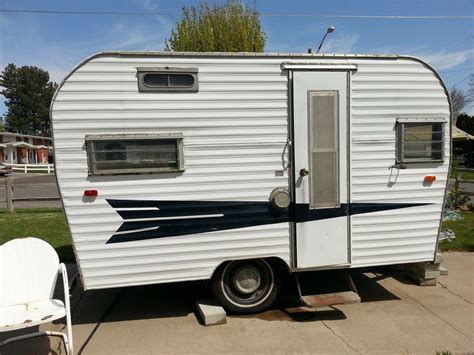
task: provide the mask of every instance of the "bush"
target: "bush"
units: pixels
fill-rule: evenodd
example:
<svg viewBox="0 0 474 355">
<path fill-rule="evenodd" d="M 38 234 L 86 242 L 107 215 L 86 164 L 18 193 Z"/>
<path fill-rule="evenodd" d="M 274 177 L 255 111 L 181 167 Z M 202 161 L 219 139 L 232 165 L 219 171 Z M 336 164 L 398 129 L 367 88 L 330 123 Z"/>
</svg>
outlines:
<svg viewBox="0 0 474 355">
<path fill-rule="evenodd" d="M 446 200 L 446 207 L 449 208 L 453 209 L 457 209 L 461 206 L 466 205 L 469 201 L 469 197 L 465 195 L 464 195 L 458 190 L 454 190 L 449 193 Z"/>
</svg>

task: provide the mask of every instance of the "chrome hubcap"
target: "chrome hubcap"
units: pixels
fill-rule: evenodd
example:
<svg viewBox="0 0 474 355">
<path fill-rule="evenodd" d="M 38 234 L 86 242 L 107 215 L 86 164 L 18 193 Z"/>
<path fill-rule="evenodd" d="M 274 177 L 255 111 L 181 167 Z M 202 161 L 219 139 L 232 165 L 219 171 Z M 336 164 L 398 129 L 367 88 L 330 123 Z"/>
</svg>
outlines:
<svg viewBox="0 0 474 355">
<path fill-rule="evenodd" d="M 252 266 L 244 266 L 235 272 L 233 280 L 233 284 L 236 289 L 243 294 L 250 294 L 256 291 L 260 287 L 261 281 L 261 275 L 258 269 Z"/>
</svg>

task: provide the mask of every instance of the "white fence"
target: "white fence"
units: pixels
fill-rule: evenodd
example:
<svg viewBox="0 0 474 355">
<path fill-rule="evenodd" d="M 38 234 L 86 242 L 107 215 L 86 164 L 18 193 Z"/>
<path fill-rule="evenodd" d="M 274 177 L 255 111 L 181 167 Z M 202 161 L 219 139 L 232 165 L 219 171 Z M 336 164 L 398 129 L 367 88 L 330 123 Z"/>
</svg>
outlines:
<svg viewBox="0 0 474 355">
<path fill-rule="evenodd" d="M 13 164 L 3 163 L 3 165 L 7 166 L 11 166 L 13 171 L 17 171 L 25 173 L 31 172 L 29 173 L 39 173 L 44 172 L 49 174 L 54 172 L 54 165 L 52 164 Z"/>
</svg>

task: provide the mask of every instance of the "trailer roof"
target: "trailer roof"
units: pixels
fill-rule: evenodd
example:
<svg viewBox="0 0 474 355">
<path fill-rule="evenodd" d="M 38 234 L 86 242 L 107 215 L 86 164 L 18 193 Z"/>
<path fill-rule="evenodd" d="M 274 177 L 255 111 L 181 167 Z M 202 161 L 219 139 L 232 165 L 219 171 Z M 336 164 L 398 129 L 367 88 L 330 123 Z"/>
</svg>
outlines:
<svg viewBox="0 0 474 355">
<path fill-rule="evenodd" d="M 284 57 L 307 58 L 384 58 L 386 59 L 409 58 L 418 59 L 413 57 L 401 55 L 383 54 L 327 54 L 279 52 L 185 52 L 163 51 L 103 51 L 90 56 L 95 57 L 101 55 L 130 55 L 153 56 L 191 56 L 214 57 Z"/>
</svg>

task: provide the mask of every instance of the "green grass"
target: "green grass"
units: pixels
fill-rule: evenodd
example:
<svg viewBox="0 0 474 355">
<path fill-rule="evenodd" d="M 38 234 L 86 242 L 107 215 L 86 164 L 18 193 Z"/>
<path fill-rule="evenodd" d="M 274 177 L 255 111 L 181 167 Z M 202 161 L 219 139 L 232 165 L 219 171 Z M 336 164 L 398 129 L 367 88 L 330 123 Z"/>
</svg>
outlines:
<svg viewBox="0 0 474 355">
<path fill-rule="evenodd" d="M 440 243 L 440 247 L 441 251 L 463 251 L 474 252 L 474 213 L 461 213 L 462 220 L 454 221 L 448 221 L 444 222 L 443 227 L 454 231 L 456 238 L 449 242 L 445 240 Z"/>
<path fill-rule="evenodd" d="M 463 171 L 455 169 L 454 169 L 452 170 L 451 171 L 451 178 L 453 178 L 457 175 L 456 174 L 463 180 L 474 180 L 474 171 Z"/>
<path fill-rule="evenodd" d="M 472 171 L 458 171 L 458 173 L 461 179 L 466 180 L 474 180 L 474 172 Z"/>
<path fill-rule="evenodd" d="M 55 248 L 62 262 L 74 262 L 75 260 L 68 228 L 66 223 L 64 214 L 62 209 L 17 209 L 13 214 L 8 214 L 0 211 L 0 245 L 12 239 L 20 237 L 36 237 L 45 240 Z"/>
</svg>

